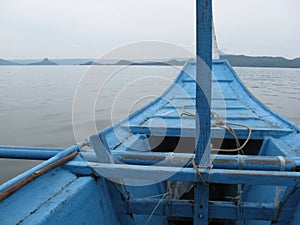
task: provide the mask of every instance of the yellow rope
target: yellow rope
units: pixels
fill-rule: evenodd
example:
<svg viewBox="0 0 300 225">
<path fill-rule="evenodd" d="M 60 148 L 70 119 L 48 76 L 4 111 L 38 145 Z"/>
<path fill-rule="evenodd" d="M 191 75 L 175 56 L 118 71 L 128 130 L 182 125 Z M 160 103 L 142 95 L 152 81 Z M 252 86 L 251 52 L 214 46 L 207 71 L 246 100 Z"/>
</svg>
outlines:
<svg viewBox="0 0 300 225">
<path fill-rule="evenodd" d="M 211 151 L 232 152 L 238 152 L 238 156 L 240 153 L 244 154 L 243 148 L 247 145 L 251 137 L 252 133 L 252 131 L 250 127 L 246 125 L 228 122 L 223 120 L 223 118 L 215 112 L 211 111 L 211 118 L 216 121 L 216 122 L 211 125 L 213 127 L 218 127 L 222 129 L 224 129 L 228 132 L 234 137 L 236 144 L 237 148 L 233 149 L 211 149 Z M 246 128 L 248 131 L 248 136 L 242 146 L 234 129 L 232 126 L 237 126 Z M 196 172 L 203 184 L 208 185 L 205 181 L 202 175 L 193 158 L 191 161 Z M 185 110 L 188 107 L 196 107 L 193 105 L 187 105 L 182 107 L 182 111 L 181 116 L 185 115 L 186 116 L 195 117 L 196 115 Z M 239 205 L 242 197 L 242 185 L 238 185 L 237 195 L 238 203 Z M 211 223 L 212 219 L 209 219 L 208 224 Z M 244 220 L 244 224 L 246 224 L 245 222 Z"/>
<path fill-rule="evenodd" d="M 230 133 L 232 134 L 232 135 L 235 139 L 237 148 L 241 147 L 240 146 L 240 143 L 237 136 L 235 130 L 227 123 L 229 122 L 225 122 L 217 113 L 212 111 L 211 114 L 211 118 L 217 121 L 216 123 L 212 124 L 212 127 L 217 127 L 222 128 L 226 130 Z"/>
<path fill-rule="evenodd" d="M 213 110 L 211 113 L 211 117 L 214 121 L 215 119 L 217 121 L 210 126 L 214 127 L 218 127 L 222 129 L 224 129 L 228 132 L 234 137 L 236 144 L 237 148 L 233 149 L 211 149 L 211 151 L 231 152 L 236 152 L 244 154 L 243 149 L 248 143 L 251 137 L 252 133 L 252 131 L 250 127 L 246 125 L 242 124 L 233 123 L 222 120 L 224 119 L 215 112 Z M 233 127 L 231 126 L 237 126 L 246 128 L 248 131 L 248 136 L 242 146 L 240 143 L 238 137 Z M 185 115 L 186 116 L 195 117 L 196 115 L 185 110 L 188 108 L 195 107 L 195 105 L 185 105 L 182 107 L 182 111 L 181 116 Z"/>
<path fill-rule="evenodd" d="M 195 170 L 200 179 L 203 184 L 208 185 L 202 175 L 198 167 L 195 162 L 194 158 L 190 161 L 192 161 L 193 167 Z"/>
<path fill-rule="evenodd" d="M 185 115 L 186 116 L 195 117 L 195 114 L 189 112 L 184 109 L 188 108 L 192 108 L 196 106 L 194 105 L 186 105 L 182 106 L 182 111 L 181 116 Z"/>
<path fill-rule="evenodd" d="M 233 123 L 227 122 L 226 123 L 226 124 L 231 125 L 243 127 L 247 129 L 248 131 L 248 135 L 245 141 L 242 146 L 239 147 L 235 149 L 211 149 L 214 151 L 232 152 L 238 152 L 243 150 L 243 149 L 248 143 L 251 137 L 252 133 L 252 131 L 250 127 L 246 125 Z M 235 132 L 233 133 L 231 133 L 235 139 L 239 139 L 238 138 Z"/>
</svg>

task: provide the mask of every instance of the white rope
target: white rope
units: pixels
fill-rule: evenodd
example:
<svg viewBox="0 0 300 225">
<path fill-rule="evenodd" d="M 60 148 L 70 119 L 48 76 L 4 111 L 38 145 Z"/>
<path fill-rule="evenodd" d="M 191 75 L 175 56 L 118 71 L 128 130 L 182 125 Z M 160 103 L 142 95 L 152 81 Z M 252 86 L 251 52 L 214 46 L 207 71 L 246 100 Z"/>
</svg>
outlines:
<svg viewBox="0 0 300 225">
<path fill-rule="evenodd" d="M 173 160 L 173 156 L 174 152 L 169 152 L 167 156 L 166 155 L 166 159 L 167 161 L 169 166 L 170 166 L 174 165 L 172 164 Z"/>
<path fill-rule="evenodd" d="M 210 163 L 209 168 L 209 172 L 208 183 L 211 183 L 212 181 L 212 175 L 213 165 L 214 164 Z"/>
<path fill-rule="evenodd" d="M 276 190 L 274 200 L 274 204 L 275 208 L 274 212 L 273 221 L 276 221 L 279 213 L 279 208 L 280 204 L 279 199 L 280 195 L 283 190 L 280 186 L 276 186 Z M 280 162 L 280 171 L 284 171 L 286 166 L 286 162 L 283 156 L 277 156 Z"/>
<path fill-rule="evenodd" d="M 159 201 L 153 210 L 146 222 L 145 225 L 149 225 L 148 224 L 151 220 L 155 212 L 161 203 L 164 199 L 169 193 L 170 192 L 168 192 L 163 195 L 163 196 Z"/>
<path fill-rule="evenodd" d="M 161 197 L 167 194 L 165 193 L 163 194 L 161 194 L 149 196 L 142 198 L 140 199 L 144 199 L 144 200 L 152 198 Z M 167 193 L 168 193 L 168 192 L 167 191 Z"/>
<path fill-rule="evenodd" d="M 280 162 L 281 168 L 280 166 L 280 171 L 284 171 L 286 166 L 286 162 L 284 157 L 282 156 L 277 156 Z"/>
<path fill-rule="evenodd" d="M 237 157 L 238 155 L 238 169 L 240 169 L 241 170 L 243 166 L 242 167 L 243 163 L 243 160 L 242 155 L 238 154 Z"/>
</svg>

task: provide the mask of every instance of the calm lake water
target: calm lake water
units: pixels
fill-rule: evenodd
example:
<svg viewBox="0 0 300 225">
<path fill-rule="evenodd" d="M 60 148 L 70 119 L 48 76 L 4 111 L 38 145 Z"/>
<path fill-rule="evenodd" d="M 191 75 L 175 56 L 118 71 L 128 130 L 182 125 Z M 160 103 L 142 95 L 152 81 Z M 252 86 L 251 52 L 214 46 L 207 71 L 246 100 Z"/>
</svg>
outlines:
<svg viewBox="0 0 300 225">
<path fill-rule="evenodd" d="M 99 95 L 95 102 L 96 122 L 98 131 L 109 125 L 113 110 L 113 121 L 121 119 L 162 93 L 170 84 L 178 73 L 179 68 L 147 66 L 129 68 L 98 66 L 91 69 L 87 66 L 1 66 L 0 74 L 0 145 L 40 146 L 45 147 L 68 147 L 76 142 L 73 134 L 72 117 L 72 109 L 74 96 L 79 82 L 84 83 L 88 90 Z M 296 123 L 300 124 L 300 69 L 256 68 L 234 68 L 248 88 L 258 99 L 270 108 Z M 18 160 L 8 160 L 0 159 L 0 183 L 30 167 L 38 162 Z M 91 122 L 86 107 L 81 107 L 80 112 L 80 124 L 84 127 Z M 81 80 L 83 76 L 91 78 L 87 80 Z M 101 84 L 102 93 L 99 93 L 99 84 Z"/>
</svg>

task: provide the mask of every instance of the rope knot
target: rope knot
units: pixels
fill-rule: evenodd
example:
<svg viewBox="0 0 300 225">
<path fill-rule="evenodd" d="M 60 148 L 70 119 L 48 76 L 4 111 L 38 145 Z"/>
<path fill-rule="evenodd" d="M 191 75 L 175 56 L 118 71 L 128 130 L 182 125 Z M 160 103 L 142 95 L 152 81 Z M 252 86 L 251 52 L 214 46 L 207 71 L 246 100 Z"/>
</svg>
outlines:
<svg viewBox="0 0 300 225">
<path fill-rule="evenodd" d="M 221 120 L 220 120 L 216 122 L 215 125 L 220 126 L 225 126 L 226 124 L 226 122 Z"/>
</svg>

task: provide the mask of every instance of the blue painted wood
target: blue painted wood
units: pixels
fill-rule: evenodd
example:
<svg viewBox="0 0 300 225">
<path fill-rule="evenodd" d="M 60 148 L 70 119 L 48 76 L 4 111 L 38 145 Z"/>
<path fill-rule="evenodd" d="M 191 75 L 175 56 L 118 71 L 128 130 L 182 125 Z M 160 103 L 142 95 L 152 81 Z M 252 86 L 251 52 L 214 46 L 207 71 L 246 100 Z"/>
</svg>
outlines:
<svg viewBox="0 0 300 225">
<path fill-rule="evenodd" d="M 297 187 L 300 186 L 300 173 L 298 172 L 265 171 L 241 170 L 217 169 L 207 170 L 209 169 L 200 169 L 200 171 L 203 175 L 204 180 L 209 183 L 224 184 L 246 184 L 259 185 L 282 186 L 293 186 Z M 194 169 L 190 168 L 168 167 L 153 166 L 151 167 L 147 166 L 133 165 L 109 164 L 103 164 L 95 163 L 92 165 L 97 171 L 101 171 L 111 178 L 138 179 L 146 179 L 159 182 L 161 182 L 162 176 L 171 181 L 192 182 L 201 182 L 201 179 L 197 175 Z M 84 172 L 86 167 L 88 167 L 87 163 L 73 161 L 66 164 L 64 168 L 71 170 L 76 167 L 79 175 L 80 173 L 80 166 Z"/>
<path fill-rule="evenodd" d="M 211 121 L 211 85 L 212 77 L 211 73 L 212 63 L 212 0 L 197 0 L 196 3 L 196 31 L 197 35 L 196 40 L 196 53 L 197 57 L 196 62 L 197 66 L 196 77 L 196 140 L 195 161 L 196 165 L 202 164 L 206 166 L 210 164 L 210 143 Z M 201 184 L 197 182 L 194 188 L 194 215 L 193 219 L 194 225 L 204 225 L 208 224 L 208 209 L 209 189 L 208 185 Z"/>
<path fill-rule="evenodd" d="M 212 155 L 211 159 L 213 168 L 218 169 L 239 169 L 240 166 L 244 170 L 251 170 L 274 171 L 295 171 L 296 167 L 300 165 L 300 158 L 298 157 L 288 158 L 290 157 L 282 157 L 285 161 L 285 165 L 283 167 L 278 157 L 266 156 L 248 156 L 244 155 L 239 157 L 236 155 Z M 165 166 L 184 167 L 192 167 L 191 159 L 194 158 L 194 154 L 187 154 L 173 153 L 171 157 L 169 153 L 141 153 L 137 152 L 133 153 L 131 152 L 121 153 L 115 152 L 113 155 L 116 160 L 123 163 L 135 165 L 144 165 Z M 99 162 L 93 153 L 88 156 L 85 156 L 85 158 L 89 157 L 90 161 Z"/>
<path fill-rule="evenodd" d="M 238 100 L 225 100 L 225 105 L 219 100 L 212 100 L 213 107 L 212 110 L 216 111 L 224 117 L 228 121 L 247 125 L 251 127 L 253 132 L 252 139 L 261 140 L 268 136 L 277 138 L 285 136 L 294 132 L 293 126 L 277 116 L 275 116 L 268 110 L 264 109 L 256 99 L 252 98 L 236 76 L 231 70 L 229 65 L 224 61 L 213 61 L 213 71 L 218 80 L 227 79 L 231 80 L 230 84 L 221 88 L 225 98 L 229 92 L 231 99 L 234 94 Z M 117 126 L 121 125 L 124 130 L 122 136 L 125 140 L 129 140 L 131 133 L 138 134 L 145 134 L 155 136 L 164 136 L 195 137 L 195 123 L 193 118 L 180 117 L 182 107 L 190 102 L 180 96 L 176 96 L 174 87 L 171 87 L 165 95 L 163 96 L 164 100 L 158 99 L 158 101 L 146 107 L 149 110 L 143 109 L 143 112 L 133 116 L 130 121 L 130 125 L 121 123 Z M 195 79 L 196 68 L 195 63 L 192 61 L 185 66 L 184 71 L 175 82 L 176 86 L 180 86 L 188 92 L 191 98 L 195 100 L 195 91 L 192 87 L 188 86 L 182 81 L 188 79 L 189 75 Z M 113 151 L 117 145 L 119 149 L 123 148 L 121 141 L 107 136 L 107 138 L 111 144 Z M 247 137 L 247 129 L 236 128 L 237 132 L 239 138 L 243 139 Z M 213 129 L 212 133 L 212 137 L 217 138 L 222 138 L 223 131 L 219 129 Z M 162 118 L 163 122 L 156 116 L 159 111 L 166 115 Z M 226 133 L 224 138 L 232 138 L 230 134 Z M 168 116 L 170 112 L 173 113 L 173 116 Z M 196 103 L 192 100 L 192 104 Z M 138 116 L 138 120 L 134 119 Z M 166 132 L 163 131 L 166 127 Z M 216 85 L 213 90 L 217 88 Z M 195 106 L 193 113 L 195 113 Z M 104 131 L 104 137 L 106 135 Z"/>
<path fill-rule="evenodd" d="M 282 225 L 286 224 L 290 224 L 290 219 L 294 217 L 293 216 L 298 208 L 300 203 L 300 188 L 290 187 L 285 191 L 285 193 L 281 200 L 278 204 L 279 204 L 277 210 L 274 215 L 275 215 L 273 219 L 275 221 L 274 224 L 282 224 Z M 288 208 L 292 209 L 289 214 L 284 213 L 284 211 L 280 209 Z M 290 218 L 284 223 L 281 221 L 284 220 L 284 218 Z"/>
<path fill-rule="evenodd" d="M 114 161 L 114 160 L 109 149 L 105 148 L 105 147 L 101 141 L 99 135 L 92 135 L 90 138 L 90 142 L 93 147 L 94 150 L 96 154 L 99 161 L 103 163 L 113 163 Z"/>
<path fill-rule="evenodd" d="M 122 224 L 133 224 L 132 218 L 128 215 L 126 205 L 122 200 L 122 197 L 115 185 L 101 178 L 96 181 L 93 177 L 89 176 L 85 177 L 77 177 L 69 171 L 58 168 L 46 174 L 45 174 L 0 203 L 0 221 L 1 225 L 21 224 L 38 224 L 42 225 L 51 224 L 61 224 L 65 225 L 74 224 L 121 224 L 119 221 L 123 222 Z"/>
<path fill-rule="evenodd" d="M 32 182 L 25 187 L 20 190 L 13 195 L 1 202 L 0 203 L 0 224 L 4 225 L 19 224 L 17 223 L 24 220 L 24 219 L 29 217 L 31 212 L 33 212 L 38 208 L 45 204 L 43 203 L 61 191 L 61 189 L 76 180 L 76 176 L 68 171 L 66 170 L 56 169 L 42 176 L 38 179 Z"/>
<path fill-rule="evenodd" d="M 217 77 L 217 80 L 213 81 L 213 88 L 217 88 L 216 84 L 221 83 L 221 88 L 224 92 L 225 98 L 225 106 L 220 99 L 221 92 L 212 92 L 216 96 L 212 99 L 213 105 L 213 109 L 223 116 L 225 119 L 249 125 L 253 131 L 252 139 L 256 139 L 261 140 L 267 138 L 269 141 L 264 144 L 262 149 L 261 154 L 266 155 L 287 155 L 286 159 L 290 159 L 297 163 L 299 154 L 297 153 L 299 136 L 298 137 L 299 128 L 291 123 L 261 106 L 255 99 L 250 97 L 226 62 L 222 61 L 213 62 L 213 70 Z M 194 118 L 184 118 L 180 116 L 182 106 L 188 101 L 186 97 L 176 96 L 171 87 L 165 95 L 163 100 L 159 99 L 131 117 L 131 124 L 126 128 L 121 122 L 117 126 L 118 134 L 121 134 L 122 139 L 118 140 L 111 127 L 100 135 L 113 154 L 126 153 L 128 148 L 119 142 L 121 141 L 125 142 L 131 139 L 132 132 L 143 135 L 150 135 L 148 124 L 150 120 L 154 120 L 161 117 L 167 124 L 167 135 L 172 136 L 178 136 L 193 137 L 195 132 L 195 123 L 190 122 Z M 251 190 L 245 200 L 259 201 L 261 202 L 265 199 L 271 201 L 274 199 L 274 192 L 266 186 L 259 187 L 258 185 L 298 185 L 298 173 L 273 172 L 281 166 L 277 162 L 274 168 L 270 166 L 274 164 L 266 164 L 266 168 L 262 165 L 261 169 L 266 170 L 270 167 L 270 172 L 263 171 L 257 172 L 250 171 L 226 170 L 213 170 L 212 182 L 229 184 L 246 183 Z M 83 176 L 95 176 L 100 179 L 99 175 L 94 173 L 86 162 L 80 162 L 72 161 L 63 167 L 74 173 Z M 170 167 L 170 171 L 153 171 L 148 166 L 139 176 L 137 168 L 144 169 L 140 167 L 134 168 L 121 168 L 124 173 L 119 176 L 129 175 L 137 179 L 137 176 L 146 177 L 149 173 L 154 174 L 175 172 Z M 163 193 L 166 191 L 155 185 L 144 189 L 136 188 L 129 189 L 133 196 L 138 196 Z M 183 88 L 187 88 L 193 104 L 195 104 L 195 94 L 190 85 L 194 82 L 186 82 L 190 77 L 184 72 L 182 72 L 175 83 Z M 175 176 L 171 176 L 170 180 L 175 181 L 194 181 L 196 176 L 193 169 L 184 169 Z M 14 147 L 0 148 L 5 151 L 25 151 L 21 154 L 27 154 L 30 150 L 33 155 L 42 149 L 19 149 Z M 191 75 L 194 76 L 196 70 L 195 63 L 192 61 L 186 65 L 184 70 L 192 72 Z M 154 128 L 155 120 L 151 127 L 152 135 L 159 135 L 163 136 L 165 134 L 159 132 L 160 127 Z M 139 221 L 138 224 L 144 224 L 147 215 L 143 216 L 134 215 L 135 220 Z M 244 163 L 246 169 L 259 169 L 259 166 L 254 163 Z M 143 147 L 144 145 L 138 143 L 138 139 L 132 137 L 133 142 L 127 142 L 126 144 Z M 248 131 L 241 129 L 236 131 L 240 138 L 246 137 Z M 237 162 L 234 163 L 220 164 L 220 168 L 226 168 L 226 166 L 237 166 Z M 158 224 L 163 223 L 164 219 L 159 216 L 153 220 Z M 221 136 L 218 130 L 214 129 L 211 136 L 217 137 Z M 141 160 L 134 160 L 130 163 L 138 164 L 147 163 Z M 140 153 L 135 152 L 133 155 L 144 154 L 142 148 Z M 230 210 L 226 218 L 233 217 Z M 189 109 L 191 113 L 195 113 L 195 108 Z M 161 154 L 167 156 L 165 153 L 151 153 L 157 155 Z M 204 178 L 209 181 L 207 174 L 204 174 Z M 181 121 L 183 125 L 183 129 L 179 129 Z M 287 168 L 289 165 L 291 170 L 293 166 L 287 162 Z M 47 153 L 53 151 L 50 149 L 45 149 Z M 224 136 L 228 138 L 232 138 L 229 134 Z M 296 215 L 298 208 L 294 209 Z M 169 107 L 174 104 L 177 107 Z M 226 107 L 226 113 L 222 110 Z M 49 196 L 49 192 L 44 194 Z M 268 195 L 266 199 L 262 197 Z M 252 200 L 248 196 L 253 196 Z M 11 203 L 12 208 L 15 205 Z M 243 216 L 247 218 L 248 214 Z M 216 169 L 218 164 L 215 163 Z"/>
<path fill-rule="evenodd" d="M 300 169 L 300 130 L 299 126 L 283 118 L 267 108 L 254 98 L 242 83 L 227 61 L 220 60 L 212 62 L 212 0 L 196 0 L 197 26 L 197 61 L 191 60 L 186 64 L 173 84 L 162 96 L 124 120 L 91 137 L 91 143 L 96 151 L 100 163 L 84 161 L 80 156 L 68 163 L 40 177 L 0 203 L 0 224 L 130 224 L 151 224 L 166 225 L 170 218 L 176 219 L 193 218 L 193 224 L 208 224 L 208 218 L 218 218 L 225 224 L 230 220 L 234 220 L 237 224 L 243 224 L 244 219 L 248 225 L 290 224 L 295 225 L 299 223 L 300 215 L 300 173 L 291 171 Z M 205 186 L 189 162 L 184 169 L 181 159 L 193 156 L 197 164 L 206 166 L 210 164 L 209 146 L 211 137 L 218 139 L 234 139 L 231 135 L 218 128 L 211 129 L 211 110 L 219 114 L 225 121 L 246 125 L 252 129 L 251 141 L 264 140 L 263 144 L 259 152 L 260 156 L 217 156 L 212 169 L 198 168 L 206 183 L 217 186 L 224 184 L 224 189 L 229 188 L 234 193 L 237 185 L 244 184 L 241 201 L 229 200 L 226 195 L 221 196 L 228 201 L 209 201 L 209 186 Z M 1 192 L 29 175 L 71 153 L 81 148 L 82 144 L 65 150 L 59 149 L 0 146 L 0 157 L 42 159 L 53 158 L 0 186 Z M 196 154 L 181 154 L 151 153 L 152 149 L 149 136 L 174 138 L 179 137 L 195 140 Z M 169 191 L 170 182 L 176 182 L 176 186 L 184 182 L 196 182 L 193 200 L 180 200 L 169 193 L 165 199 L 158 198 Z M 109 174 L 110 178 L 139 180 L 154 180 L 158 183 L 142 187 L 118 185 L 107 180 L 92 169 Z M 234 126 L 238 139 L 246 139 L 249 130 Z M 96 154 L 89 151 L 80 155 L 94 161 Z M 160 161 L 162 156 L 166 163 L 154 166 L 145 166 Z M 122 165 L 114 164 L 116 160 L 133 165 Z M 195 149 L 191 146 L 188 152 L 193 153 Z M 183 109 L 191 115 L 184 116 Z M 179 157 L 178 161 L 171 160 L 172 157 Z M 262 156 L 275 156 L 269 158 Z"/>
<path fill-rule="evenodd" d="M 65 150 L 65 148 L 52 148 L 38 147 L 34 147 L 18 146 L 0 146 L 1 151 L 2 150 L 6 149 L 6 150 L 10 149 L 14 149 L 23 150 L 29 151 L 33 150 L 34 151 L 52 151 L 56 152 Z"/>
<path fill-rule="evenodd" d="M 89 224 L 91 225 L 104 223 L 107 224 L 118 224 L 116 219 L 113 214 L 113 210 L 108 218 L 105 209 L 109 203 L 103 204 L 100 193 L 98 193 L 97 187 L 92 177 L 82 177 L 77 179 L 64 188 L 59 192 L 56 195 L 52 196 L 32 213 L 27 217 L 23 219 L 21 224 L 27 225 L 38 224 L 42 225 L 51 224 L 60 224 L 64 225 L 71 224 Z M 102 206 L 104 210 L 99 210 Z M 109 199 L 105 199 L 105 202 Z"/>
<path fill-rule="evenodd" d="M 75 145 L 69 148 L 65 149 L 66 150 L 60 152 L 53 157 L 46 161 L 23 173 L 8 181 L 0 186 L 0 192 L 1 192 L 7 189 L 18 182 L 29 176 L 34 173 L 51 164 L 57 161 L 74 152 L 78 151 L 78 147 L 79 146 Z"/>
<path fill-rule="evenodd" d="M 48 148 L 34 147 L 14 146 L 0 146 L 0 158 L 5 158 L 24 159 L 36 159 L 43 160 L 48 159 L 54 156 L 58 153 L 66 149 L 62 148 Z"/>
<path fill-rule="evenodd" d="M 270 225 L 273 211 L 271 205 L 274 201 L 276 186 L 284 186 L 281 195 L 287 194 L 286 186 L 299 188 L 299 172 L 279 172 L 282 166 L 276 156 L 285 156 L 286 170 L 292 171 L 295 166 L 299 169 L 300 130 L 298 126 L 288 121 L 265 107 L 250 94 L 226 61 L 213 61 L 212 69 L 215 76 L 212 82 L 212 109 L 222 116 L 225 120 L 250 126 L 253 132 L 251 140 L 265 140 L 259 152 L 262 156 L 252 161 L 250 156 L 242 156 L 244 170 L 237 170 L 239 165 L 235 156 L 218 156 L 210 177 L 207 170 L 200 169 L 206 182 L 213 184 L 229 184 L 233 187 L 237 184 L 245 184 L 243 200 L 246 205 L 241 214 L 233 214 L 241 210 L 224 205 L 219 205 L 217 218 L 234 219 L 238 215 L 238 219 L 249 218 L 248 224 L 264 224 L 264 222 L 255 220 L 254 213 L 259 208 L 268 215 L 264 218 Z M 127 201 L 113 184 L 107 182 L 98 174 L 93 171 L 93 167 L 114 173 L 112 176 L 134 179 L 156 179 L 160 176 L 172 176 L 168 179 L 173 182 L 183 181 L 188 182 L 201 182 L 192 168 L 176 169 L 177 163 L 173 167 L 159 166 L 140 166 L 158 162 L 154 160 L 150 160 L 136 157 L 148 155 L 155 157 L 168 157 L 168 153 L 149 153 L 149 148 L 147 136 L 162 136 L 195 138 L 195 118 L 181 116 L 182 108 L 186 104 L 195 104 L 186 110 L 195 115 L 196 109 L 195 105 L 196 93 L 195 88 L 196 66 L 195 61 L 189 61 L 173 84 L 162 97 L 130 116 L 129 123 L 124 120 L 100 133 L 100 137 L 103 142 L 105 148 L 111 152 L 115 159 L 129 163 L 135 164 L 130 166 L 122 165 L 110 165 L 84 162 L 80 157 L 61 167 L 65 170 L 54 170 L 66 177 L 66 171 L 79 177 L 83 176 L 92 177 L 97 181 L 97 191 L 109 196 L 108 203 L 115 199 L 112 204 L 118 206 L 113 208 L 121 213 L 115 212 L 114 223 L 127 224 L 128 218 L 122 215 L 129 215 Z M 61 151 L 61 149 L 21 148 L 11 146 L 7 147 L 0 147 L 0 152 L 6 157 L 44 157 Z M 165 194 L 166 183 L 159 180 L 158 184 L 143 188 L 135 187 L 126 187 L 129 192 L 133 202 L 135 197 L 143 197 L 155 194 Z M 283 207 L 281 213 L 291 218 L 290 223 L 295 225 L 300 217 L 299 204 L 294 204 Z M 26 186 L 4 201 L 2 207 L 15 208 L 16 202 L 9 199 L 16 199 L 26 189 L 31 197 L 37 193 L 32 186 Z M 49 177 L 45 176 L 32 183 L 40 188 L 51 187 L 48 182 L 64 190 L 66 185 L 54 183 Z M 154 215 L 151 224 L 165 224 L 167 220 L 166 215 Z M 131 216 L 136 224 L 144 224 L 149 215 L 135 215 Z M 21 210 L 26 208 L 35 210 L 36 205 L 24 199 L 17 205 L 22 205 Z M 235 128 L 239 138 L 244 138 L 248 135 L 246 129 Z M 222 138 L 222 130 L 213 128 L 211 135 L 215 138 Z M 167 213 L 178 213 L 176 204 L 167 208 Z M 166 128 L 166 133 L 161 132 L 163 127 L 157 120 L 164 120 Z M 65 205 L 61 210 L 67 212 L 74 203 Z M 95 154 L 89 151 L 81 155 L 90 154 L 90 159 L 95 160 Z M 54 194 L 46 189 L 44 196 L 49 198 Z M 70 198 L 81 193 L 70 189 L 71 193 Z M 178 95 L 178 88 L 186 91 L 186 95 Z M 92 205 L 99 211 L 103 210 L 98 204 Z M 295 194 L 292 199 L 299 200 L 299 194 Z M 225 134 L 225 138 L 233 139 L 230 134 Z M 192 157 L 192 154 L 183 155 L 177 157 Z M 17 179 L 21 180 L 26 177 L 25 173 Z M 101 191 L 105 189 L 113 191 L 110 193 Z M 79 199 L 73 201 L 89 201 L 89 196 L 87 200 Z M 48 205 L 47 201 L 40 199 L 43 204 Z M 87 182 L 89 186 L 94 186 L 93 182 Z M 86 186 L 86 190 L 95 190 Z M 274 156 L 268 159 L 263 156 Z M 210 210 L 207 215 L 212 216 Z M 125 154 L 133 156 L 128 158 Z M 254 206 L 247 208 L 249 204 Z M 261 219 L 259 211 L 257 215 Z M 87 223 L 92 221 L 88 218 Z M 162 212 L 158 210 L 157 214 Z M 283 197 L 278 200 L 282 201 Z"/>
<path fill-rule="evenodd" d="M 23 159 L 30 159 L 35 160 L 33 159 L 42 160 L 46 160 L 56 155 L 60 151 L 37 150 L 33 150 L 27 149 L 29 150 L 19 149 L 1 149 L 0 147 L 0 158 L 4 158 Z"/>
<path fill-rule="evenodd" d="M 296 206 L 294 210 L 295 210 L 294 212 L 292 221 L 290 221 L 290 224 L 293 225 L 297 225 L 299 223 L 300 219 L 300 202 L 299 200 L 297 205 L 296 203 Z M 295 197 L 299 199 L 299 196 L 297 196 Z"/>
<path fill-rule="evenodd" d="M 196 156 L 193 154 L 173 153 L 171 159 L 169 153 L 157 152 L 158 153 L 151 152 L 147 152 L 147 154 L 140 152 L 122 152 L 114 151 L 112 154 L 115 160 L 128 164 L 141 165 L 150 165 L 159 163 L 160 166 L 165 165 L 181 166 L 185 165 L 191 167 L 191 163 L 185 163 Z M 251 156 L 243 155 L 241 157 L 244 170 L 253 170 L 276 171 L 280 171 L 282 167 L 279 160 L 277 156 L 276 157 L 268 155 L 269 156 Z M 239 161 L 237 156 L 233 155 L 211 155 L 214 168 L 231 169 L 239 169 Z M 300 157 L 284 157 L 285 161 L 284 171 L 291 171 L 295 170 L 295 166 L 299 166 L 300 161 Z M 99 162 L 99 161 L 93 150 L 90 149 L 80 153 L 83 157 L 91 162 Z M 9 156 L 11 158 L 20 158 L 24 159 L 22 155 L 15 157 L 20 151 L 24 151 L 28 154 L 33 152 L 35 152 L 29 149 L 28 151 L 24 149 L 20 150 L 15 146 L 9 150 L 10 153 L 13 152 L 15 153 Z M 52 157 L 57 154 L 54 147 L 53 151 L 50 149 L 38 151 L 42 155 L 44 151 L 46 154 L 42 156 L 42 159 L 48 159 Z M 262 147 L 264 149 L 268 147 L 264 147 L 270 144 L 270 140 L 269 138 Z M 30 155 L 30 159 L 34 159 L 35 155 L 34 153 L 33 158 Z M 48 158 L 49 151 L 52 152 Z M 0 155 L 2 152 L 0 148 Z M 272 144 L 272 150 L 274 147 Z M 78 160 L 81 158 L 75 158 Z"/>
<path fill-rule="evenodd" d="M 203 164 L 209 164 L 210 139 L 211 119 L 210 120 L 211 113 L 211 85 L 212 77 L 211 73 L 212 63 L 212 0 L 197 0 L 196 5 L 196 18 L 197 20 L 196 24 L 197 26 L 196 31 L 197 35 L 196 40 L 196 49 L 197 57 L 196 62 L 197 66 L 196 73 L 196 110 L 197 114 L 196 125 L 196 156 L 195 158 L 196 164 L 199 164 L 202 159 Z"/>
<path fill-rule="evenodd" d="M 209 218 L 221 219 L 238 220 L 242 218 L 249 220 L 261 220 L 272 220 L 275 210 L 274 204 L 268 203 L 265 204 L 259 203 L 244 202 L 241 207 L 243 209 L 239 211 L 239 206 L 233 203 L 226 202 L 220 201 L 210 201 L 209 206 Z M 155 211 L 155 215 L 172 217 L 189 218 L 193 218 L 193 204 L 191 201 L 183 200 L 174 200 L 170 202 L 164 201 L 160 204 L 158 209 Z M 157 204 L 158 200 L 140 199 L 134 199 L 129 202 L 129 206 L 131 213 L 138 214 L 147 214 L 151 213 L 151 209 Z M 282 212 L 283 216 L 277 221 L 284 223 L 290 221 L 289 215 L 293 212 L 292 208 L 285 208 Z"/>
<path fill-rule="evenodd" d="M 162 136 L 185 137 L 195 137 L 195 121 L 187 121 L 183 120 L 181 121 L 165 119 L 165 123 L 162 125 L 163 121 L 157 121 L 151 122 L 150 120 L 143 125 L 139 126 L 132 126 L 129 128 L 125 126 L 121 126 L 125 130 L 130 131 L 134 134 L 141 134 L 141 133 L 153 136 Z M 258 128 L 260 127 L 256 127 L 252 129 L 251 140 L 262 140 L 266 137 L 270 137 L 271 136 L 275 138 L 279 138 L 285 136 L 294 132 L 292 129 L 264 127 Z M 224 135 L 224 130 L 219 128 L 212 128 L 211 134 L 211 138 L 228 138 L 232 139 L 233 138 L 231 134 L 227 132 Z M 248 131 L 242 127 L 235 129 L 238 139 L 245 139 L 248 135 Z M 241 121 L 237 122 L 245 125 L 248 123 L 244 123 Z M 252 125 L 256 125 L 255 122 L 252 121 Z M 151 123 L 151 127 L 147 125 Z"/>
<path fill-rule="evenodd" d="M 101 210 L 103 214 L 103 217 L 113 217 L 111 218 L 103 218 L 101 222 L 101 224 L 122 224 L 135 225 L 134 220 L 131 214 L 129 213 L 126 198 L 125 200 L 123 194 L 122 196 L 122 191 L 120 191 L 119 185 L 112 182 L 102 177 L 98 179 L 97 180 L 97 187 L 98 187 L 97 191 L 99 192 L 100 208 L 101 209 L 97 208 L 97 210 Z M 106 223 L 105 220 L 109 220 Z M 97 197 L 96 200 L 98 199 Z"/>
</svg>

